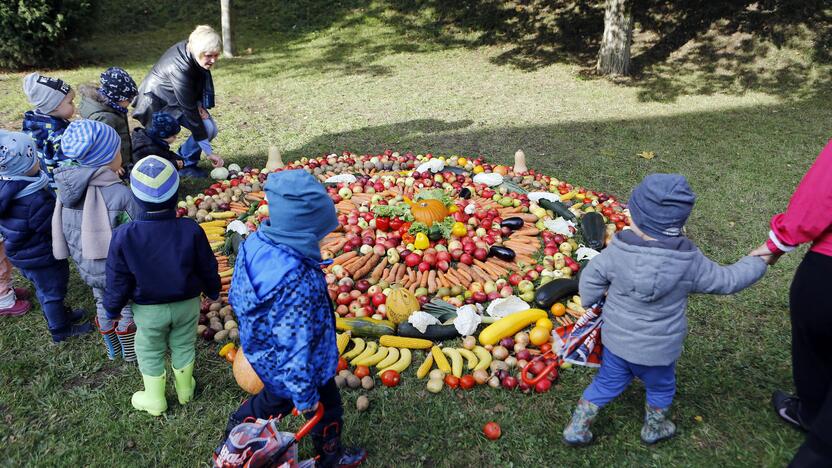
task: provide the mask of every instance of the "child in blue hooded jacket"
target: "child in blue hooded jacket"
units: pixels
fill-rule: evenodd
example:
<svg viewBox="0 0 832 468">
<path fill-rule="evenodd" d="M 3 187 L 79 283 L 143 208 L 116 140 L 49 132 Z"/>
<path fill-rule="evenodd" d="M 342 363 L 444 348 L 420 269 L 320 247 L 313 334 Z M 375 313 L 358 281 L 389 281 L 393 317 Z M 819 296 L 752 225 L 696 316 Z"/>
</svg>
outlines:
<svg viewBox="0 0 832 468">
<path fill-rule="evenodd" d="M 676 390 L 675 369 L 687 331 L 686 311 L 688 296 L 693 293 L 732 294 L 749 287 L 765 274 L 768 265 L 761 257 L 747 256 L 731 266 L 721 266 L 707 258 L 691 241 L 682 235 L 682 229 L 691 212 L 696 197 L 683 176 L 676 174 L 654 174 L 646 177 L 634 190 L 628 203 L 632 221 L 632 229 L 618 233 L 611 244 L 591 261 L 581 274 L 579 288 L 582 301 L 586 304 L 596 304 L 606 296 L 603 311 L 602 340 L 604 344 L 601 368 L 590 385 L 585 390 L 563 435 L 567 445 L 586 445 L 593 439 L 589 427 L 601 408 L 622 393 L 635 377 L 643 380 L 646 390 L 645 418 L 640 438 L 648 445 L 672 437 L 676 429 L 668 414 Z"/>
<path fill-rule="evenodd" d="M 319 241 L 338 226 L 335 207 L 322 185 L 312 176 L 303 170 L 290 170 L 270 174 L 265 185 L 266 198 L 269 202 L 271 219 L 263 222 L 258 230 L 243 243 L 237 257 L 229 300 L 238 318 L 242 348 L 251 365 L 264 384 L 264 389 L 241 406 L 229 419 L 225 435 L 249 417 L 266 419 L 288 414 L 294 407 L 310 418 L 320 403 L 324 406 L 323 420 L 310 432 L 321 466 L 358 466 L 366 457 L 365 450 L 342 447 L 340 440 L 343 410 L 339 391 L 334 381 L 338 358 L 335 336 L 334 312 L 322 269 Z"/>
</svg>

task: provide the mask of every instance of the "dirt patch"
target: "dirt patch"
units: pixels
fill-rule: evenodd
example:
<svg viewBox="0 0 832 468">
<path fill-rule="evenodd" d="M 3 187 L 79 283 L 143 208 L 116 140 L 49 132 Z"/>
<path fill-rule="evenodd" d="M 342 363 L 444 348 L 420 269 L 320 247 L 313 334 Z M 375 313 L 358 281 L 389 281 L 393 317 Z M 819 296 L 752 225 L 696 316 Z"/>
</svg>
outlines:
<svg viewBox="0 0 832 468">
<path fill-rule="evenodd" d="M 81 375 L 74 377 L 63 384 L 63 388 L 67 390 L 80 387 L 88 387 L 92 389 L 98 388 L 102 386 L 109 376 L 113 375 L 118 373 L 118 369 L 114 367 L 104 367 L 88 375 Z"/>
</svg>

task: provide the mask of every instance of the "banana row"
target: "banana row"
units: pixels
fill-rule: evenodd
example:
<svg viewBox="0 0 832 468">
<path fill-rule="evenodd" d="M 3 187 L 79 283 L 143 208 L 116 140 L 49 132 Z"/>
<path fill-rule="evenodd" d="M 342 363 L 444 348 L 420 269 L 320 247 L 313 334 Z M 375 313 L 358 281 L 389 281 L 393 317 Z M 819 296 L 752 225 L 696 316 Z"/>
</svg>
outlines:
<svg viewBox="0 0 832 468">
<path fill-rule="evenodd" d="M 351 338 L 347 332 L 337 335 L 338 349 L 344 359 L 348 360 L 351 366 L 360 366 L 375 367 L 379 370 L 378 375 L 388 370 L 394 370 L 401 373 L 409 367 L 412 361 L 412 353 L 410 349 L 406 348 L 401 348 L 381 346 L 377 343 L 373 341 L 368 342 L 360 338 Z M 352 348 L 349 352 L 344 353 L 350 341 L 354 344 Z"/>
</svg>

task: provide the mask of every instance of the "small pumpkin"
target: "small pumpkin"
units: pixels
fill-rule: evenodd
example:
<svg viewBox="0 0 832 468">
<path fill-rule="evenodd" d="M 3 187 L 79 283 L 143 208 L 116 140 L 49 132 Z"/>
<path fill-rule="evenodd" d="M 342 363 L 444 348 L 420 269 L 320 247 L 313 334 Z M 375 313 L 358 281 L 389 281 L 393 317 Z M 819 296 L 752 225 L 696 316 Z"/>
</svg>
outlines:
<svg viewBox="0 0 832 468">
<path fill-rule="evenodd" d="M 234 377 L 238 385 L 246 392 L 253 395 L 257 394 L 265 387 L 262 381 L 257 375 L 241 349 L 235 355 L 232 368 Z"/>
<path fill-rule="evenodd" d="M 394 287 L 388 296 L 385 303 L 387 308 L 387 318 L 396 324 L 406 322 L 410 315 L 420 309 L 420 305 L 418 300 L 414 294 L 405 288 Z"/>
<path fill-rule="evenodd" d="M 435 199 L 425 199 L 414 202 L 408 198 L 404 198 L 404 201 L 410 206 L 412 215 L 415 221 L 421 222 L 429 227 L 435 222 L 440 222 L 446 218 L 449 214 L 448 208 L 440 201 Z"/>
</svg>

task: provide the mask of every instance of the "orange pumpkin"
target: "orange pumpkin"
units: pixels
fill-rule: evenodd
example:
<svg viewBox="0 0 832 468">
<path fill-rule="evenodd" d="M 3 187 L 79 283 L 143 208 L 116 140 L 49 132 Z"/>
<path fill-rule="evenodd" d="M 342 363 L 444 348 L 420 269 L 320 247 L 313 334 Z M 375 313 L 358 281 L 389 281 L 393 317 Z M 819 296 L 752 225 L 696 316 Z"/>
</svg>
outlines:
<svg viewBox="0 0 832 468">
<path fill-rule="evenodd" d="M 430 226 L 435 222 L 440 222 L 446 218 L 449 214 L 447 207 L 440 201 L 435 199 L 427 199 L 414 202 L 408 198 L 404 198 L 405 202 L 410 206 L 414 220 Z"/>
<path fill-rule="evenodd" d="M 252 395 L 257 394 L 262 390 L 264 386 L 262 381 L 255 372 L 241 349 L 239 349 L 235 356 L 233 363 L 233 374 L 238 385 L 245 391 Z"/>
</svg>

